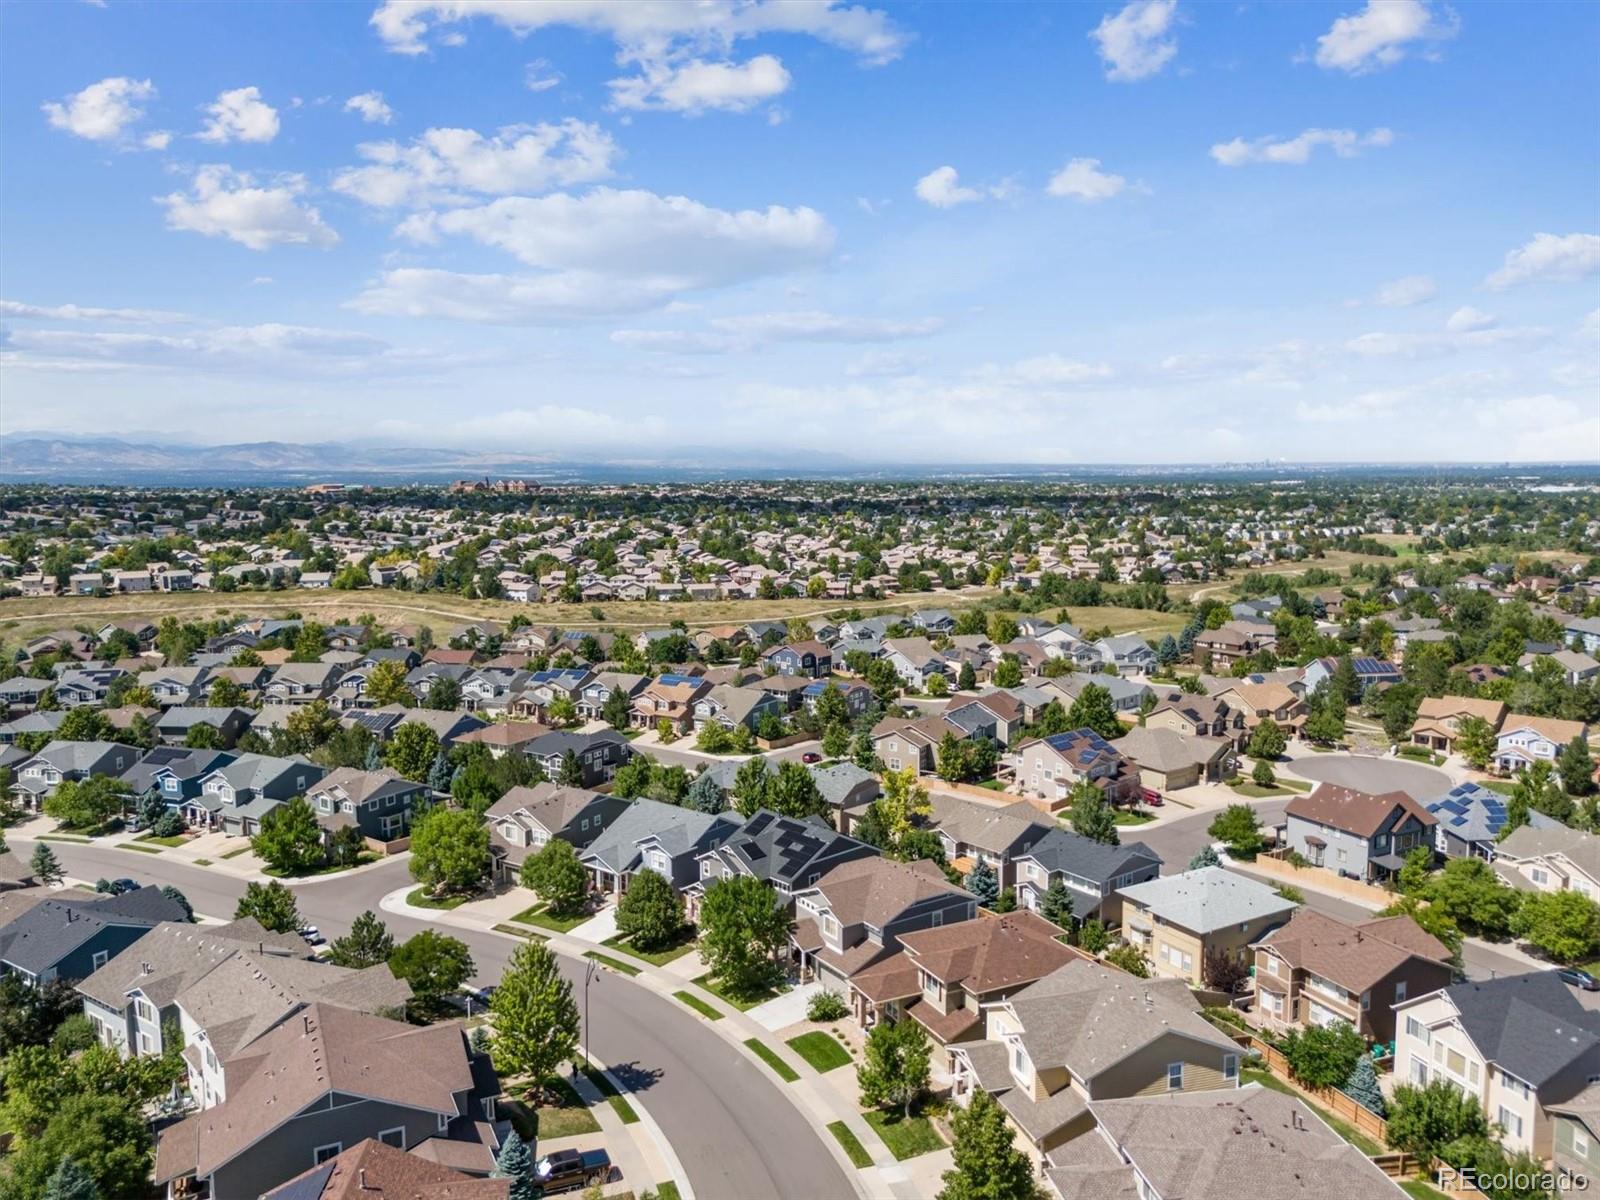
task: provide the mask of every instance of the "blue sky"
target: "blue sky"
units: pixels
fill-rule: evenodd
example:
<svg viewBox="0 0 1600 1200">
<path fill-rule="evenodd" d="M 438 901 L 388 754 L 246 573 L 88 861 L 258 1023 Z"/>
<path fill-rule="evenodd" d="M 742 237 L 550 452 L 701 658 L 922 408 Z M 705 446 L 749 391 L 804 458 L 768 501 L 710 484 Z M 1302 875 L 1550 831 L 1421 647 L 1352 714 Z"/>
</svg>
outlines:
<svg viewBox="0 0 1600 1200">
<path fill-rule="evenodd" d="M 1600 459 L 1600 6 L 1580 4 L 1337 3 L 985 5 L 453 0 L 371 4 L 105 4 L 8 5 L 0 15 L 0 430 L 168 435 L 194 441 L 371 439 L 625 458 L 662 456 L 677 447 L 835 454 L 878 462 Z"/>
</svg>

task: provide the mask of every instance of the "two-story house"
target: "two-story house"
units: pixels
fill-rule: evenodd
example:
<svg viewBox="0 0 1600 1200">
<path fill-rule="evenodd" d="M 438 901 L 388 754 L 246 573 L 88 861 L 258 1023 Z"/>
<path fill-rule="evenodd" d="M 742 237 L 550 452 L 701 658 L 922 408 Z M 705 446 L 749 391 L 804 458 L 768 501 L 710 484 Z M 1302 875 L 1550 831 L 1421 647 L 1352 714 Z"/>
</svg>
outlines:
<svg viewBox="0 0 1600 1200">
<path fill-rule="evenodd" d="M 1158 696 L 1155 705 L 1145 717 L 1145 728 L 1170 730 L 1189 737 L 1210 737 L 1241 744 L 1246 735 L 1246 724 L 1243 712 L 1232 708 L 1216 697 L 1189 694 L 1179 691 L 1169 691 Z"/>
<path fill-rule="evenodd" d="M 1424 803 L 1424 807 L 1435 817 L 1434 848 L 1439 855 L 1449 858 L 1475 856 L 1494 863 L 1499 855 L 1500 836 L 1507 821 L 1507 796 L 1476 783 L 1463 783 Z M 1526 824 L 1535 829 L 1563 829 L 1560 823 L 1540 812 L 1529 809 Z"/>
<path fill-rule="evenodd" d="M 653 729 L 664 721 L 679 733 L 686 733 L 692 728 L 695 702 L 711 690 L 712 685 L 703 679 L 691 676 L 666 674 L 649 683 L 634 696 L 630 722 L 634 728 Z"/>
<path fill-rule="evenodd" d="M 698 856 L 698 878 L 684 890 L 690 921 L 697 919 L 699 904 L 707 891 L 721 881 L 744 874 L 767 883 L 789 905 L 797 892 L 814 885 L 833 868 L 847 862 L 880 856 L 877 848 L 838 832 L 820 817 L 798 820 L 761 808 L 730 835 Z"/>
<path fill-rule="evenodd" d="M 1124 634 L 1101 639 L 1095 646 L 1099 653 L 1103 665 L 1113 667 L 1118 675 L 1146 675 L 1156 667 L 1156 654 L 1142 636 L 1135 634 Z"/>
<path fill-rule="evenodd" d="M 595 674 L 583 684 L 576 701 L 579 715 L 588 720 L 601 719 L 606 705 L 614 692 L 620 691 L 628 701 L 631 710 L 633 699 L 649 682 L 648 676 L 625 672 L 602 671 Z"/>
<path fill-rule="evenodd" d="M 67 780 L 80 781 L 94 775 L 120 776 L 135 764 L 141 753 L 137 748 L 119 743 L 96 741 L 50 741 L 43 749 L 14 768 L 13 793 L 25 811 L 39 812 L 44 802 Z"/>
<path fill-rule="evenodd" d="M 410 826 L 414 804 L 428 796 L 428 788 L 390 771 L 338 768 L 329 772 L 307 790 L 305 794 L 326 836 L 344 827 L 354 827 L 364 839 L 386 843 L 402 837 Z"/>
<path fill-rule="evenodd" d="M 925 637 L 888 638 L 884 643 L 884 657 L 893 667 L 906 686 L 918 691 L 926 690 L 929 680 L 936 674 L 951 680 L 955 674 L 946 660 Z"/>
<path fill-rule="evenodd" d="M 639 870 L 652 870 L 668 879 L 680 892 L 699 878 L 699 857 L 731 836 L 742 822 L 736 814 L 726 812 L 714 815 L 642 798 L 630 802 L 624 811 L 581 852 L 580 861 L 589 870 L 595 890 L 618 897 L 626 891 L 629 879 Z"/>
<path fill-rule="evenodd" d="M 944 847 L 946 861 L 965 876 L 981 861 L 994 870 L 1002 888 L 1011 887 L 1018 881 L 1015 865 L 1019 858 L 1052 832 L 1052 826 L 1041 820 L 1037 808 L 1021 801 L 998 807 L 980 803 L 947 793 L 940 793 L 930 798 L 930 810 L 925 822 L 937 833 Z"/>
<path fill-rule="evenodd" d="M 1583 1007 L 1553 969 L 1487 980 L 1465 981 L 1396 1004 L 1395 1078 L 1419 1086 L 1441 1078 L 1480 1103 L 1488 1121 L 1500 1127 L 1500 1141 L 1510 1152 L 1527 1151 L 1544 1160 L 1553 1156 L 1555 1123 L 1548 1108 L 1578 1098 L 1600 1074 L 1600 1014 Z"/>
<path fill-rule="evenodd" d="M 1497 734 L 1505 719 L 1506 705 L 1500 701 L 1458 696 L 1424 697 L 1419 701 L 1417 716 L 1409 732 L 1410 742 L 1447 754 L 1454 751 L 1462 722 L 1472 718 L 1482 720 Z"/>
<path fill-rule="evenodd" d="M 1117 743 L 1117 749 L 1136 767 L 1142 787 L 1164 793 L 1194 786 L 1202 782 L 1217 782 L 1234 774 L 1236 763 L 1234 742 L 1227 737 L 1192 736 L 1162 725 L 1131 728 Z"/>
<path fill-rule="evenodd" d="M 253 721 L 255 714 L 253 710 L 239 707 L 222 707 L 174 705 L 154 716 L 151 723 L 162 742 L 171 746 L 182 746 L 193 736 L 192 731 L 199 726 L 208 726 L 215 731 L 215 744 L 223 748 L 232 747 Z"/>
<path fill-rule="evenodd" d="M 203 829 L 221 828 L 231 836 L 252 836 L 259 831 L 261 819 L 273 808 L 296 795 L 302 795 L 326 773 L 326 769 L 298 756 L 288 758 L 246 753 L 210 771 L 200 779 L 198 794 L 181 804 L 181 810 L 188 824 Z"/>
<path fill-rule="evenodd" d="M 1024 742 L 1018 749 L 1019 762 L 1017 777 L 1027 795 L 1041 800 L 1047 811 L 1054 812 L 1067 805 L 1072 790 L 1080 781 L 1087 780 L 1101 791 L 1109 804 L 1132 803 L 1139 795 L 1140 785 L 1137 771 L 1112 744 L 1090 729 L 1079 729 Z"/>
<path fill-rule="evenodd" d="M 762 658 L 777 673 L 783 675 L 816 678 L 832 674 L 832 652 L 819 641 L 809 640 L 782 644 L 772 647 L 763 653 Z"/>
<path fill-rule="evenodd" d="M 510 788 L 486 813 L 490 834 L 490 849 L 495 858 L 495 875 L 502 882 L 515 882 L 527 857 L 537 853 L 553 838 L 558 838 L 583 851 L 628 808 L 628 800 L 580 788 L 565 787 L 548 782 Z"/>
<path fill-rule="evenodd" d="M 1246 965 L 1252 958 L 1251 945 L 1272 929 L 1289 919 L 1296 906 L 1273 888 L 1220 867 L 1203 867 L 1120 888 L 1121 926 L 1124 939 L 1144 952 L 1155 975 L 1179 979 L 1195 987 L 1209 984 L 1208 956 L 1221 956 Z"/>
<path fill-rule="evenodd" d="M 1245 741 L 1263 721 L 1269 719 L 1291 737 L 1298 736 L 1310 712 L 1304 699 L 1285 683 L 1267 680 L 1259 683 L 1244 681 L 1231 682 L 1213 694 L 1214 699 L 1243 715 Z"/>
<path fill-rule="evenodd" d="M 141 672 L 138 677 L 139 685 L 149 689 L 159 707 L 203 703 L 209 683 L 210 667 L 170 666 Z"/>
<path fill-rule="evenodd" d="M 345 668 L 337 663 L 317 662 L 286 662 L 277 668 L 263 690 L 263 701 L 269 705 L 306 705 L 320 699 L 325 701 L 332 695 Z"/>
<path fill-rule="evenodd" d="M 1349 923 L 1310 909 L 1300 909 L 1285 923 L 1255 943 L 1255 976 L 1258 1011 L 1269 1028 L 1280 1030 L 1347 1023 L 1369 1041 L 1390 1042 L 1395 1034 L 1394 1006 L 1409 998 L 1447 988 L 1454 977 L 1450 950 L 1406 916 Z"/>
<path fill-rule="evenodd" d="M 1286 806 L 1286 845 L 1314 865 L 1332 870 L 1343 876 L 1360 880 L 1380 880 L 1398 872 L 1408 852 L 1418 846 L 1432 846 L 1437 821 L 1434 815 L 1403 791 L 1374 794 L 1323 782 L 1312 793 L 1295 795 Z"/>
<path fill-rule="evenodd" d="M 1391 685 L 1403 681 L 1401 670 L 1389 660 L 1365 656 L 1356 656 L 1351 659 L 1357 682 L 1358 694 L 1363 696 L 1370 687 Z M 1331 657 L 1323 657 L 1314 660 L 1306 665 L 1301 672 L 1301 681 L 1305 694 L 1313 693 L 1320 684 L 1331 679 L 1338 668 L 1338 659 Z"/>
<path fill-rule="evenodd" d="M 835 678 L 818 679 L 806 686 L 801 693 L 801 703 L 809 712 L 815 712 L 816 706 L 825 691 L 830 688 L 835 689 L 845 701 L 847 720 L 853 720 L 867 710 L 873 699 L 872 689 L 866 685 L 857 681 Z"/>
<path fill-rule="evenodd" d="M 617 768 L 629 760 L 633 753 L 627 738 L 613 730 L 605 729 L 591 734 L 560 729 L 548 732 L 525 744 L 522 750 L 526 757 L 539 764 L 549 778 L 558 779 L 569 756 L 576 761 L 582 776 L 581 786 L 593 787 L 613 778 Z"/>
<path fill-rule="evenodd" d="M 1519 889 L 1546 891 L 1570 889 L 1600 901 L 1600 837 L 1549 821 L 1535 824 L 1530 813 L 1530 823 L 1515 830 L 1496 845 L 1494 862 L 1497 873 Z"/>
<path fill-rule="evenodd" d="M 0 974 L 15 975 L 31 987 L 40 987 L 58 979 L 73 980 L 85 978 L 164 921 L 185 921 L 185 909 L 152 885 L 115 895 L 99 895 L 30 888 L 0 894 Z"/>
<path fill-rule="evenodd" d="M 1511 713 L 1506 716 L 1499 730 L 1493 764 L 1503 773 L 1512 774 L 1539 761 L 1555 762 L 1574 738 L 1586 736 L 1587 726 L 1584 722 Z"/>
<path fill-rule="evenodd" d="M 693 702 L 693 727 L 698 730 L 711 723 L 719 724 L 729 730 L 742 726 L 754 731 L 765 716 L 782 717 L 786 710 L 786 703 L 774 693 L 757 688 L 741 687 L 728 684 L 715 684 Z"/>
<path fill-rule="evenodd" d="M 1045 1159 L 1053 1149 L 1092 1128 L 1089 1101 L 1142 1095 L 1230 1090 L 1238 1087 L 1241 1052 L 1237 1044 L 1203 1018 L 1193 994 L 1177 979 L 1141 979 L 1095 961 L 1072 960 L 988 1010 L 986 1037 L 950 1045 L 954 1099 L 964 1105 L 978 1088 L 993 1094 L 1034 1159 Z"/>
<path fill-rule="evenodd" d="M 1163 859 L 1141 841 L 1112 847 L 1060 827 L 1051 829 L 1015 860 L 1016 895 L 1020 906 L 1038 912 L 1051 885 L 1059 880 L 1067 888 L 1072 902 L 1074 919 L 1113 922 L 1121 915 L 1118 889 L 1158 878 Z"/>
<path fill-rule="evenodd" d="M 232 761 L 236 756 L 232 751 L 204 750 L 162 745 L 152 748 L 120 777 L 137 798 L 152 794 L 160 795 L 170 808 L 176 809 L 186 800 L 198 795 L 201 778 L 211 771 Z"/>
</svg>

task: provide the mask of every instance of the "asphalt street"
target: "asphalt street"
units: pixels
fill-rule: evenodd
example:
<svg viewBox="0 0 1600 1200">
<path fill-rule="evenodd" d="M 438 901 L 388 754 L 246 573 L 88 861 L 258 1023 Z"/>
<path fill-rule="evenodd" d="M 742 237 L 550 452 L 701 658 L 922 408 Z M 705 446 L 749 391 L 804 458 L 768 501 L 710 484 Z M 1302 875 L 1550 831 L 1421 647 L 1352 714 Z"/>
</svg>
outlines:
<svg viewBox="0 0 1600 1200">
<path fill-rule="evenodd" d="M 587 1039 L 590 1050 L 634 1089 L 678 1155 L 698 1200 L 844 1200 L 857 1194 L 810 1123 L 777 1085 L 686 1009 L 614 973 L 601 972 L 589 987 Z M 201 868 L 109 848 L 51 841 L 52 848 L 69 876 L 89 880 L 123 877 L 180 888 L 198 913 L 229 919 L 246 884 L 242 880 Z M 293 885 L 300 913 L 330 940 L 347 932 L 351 921 L 364 910 L 376 911 L 399 939 L 429 927 L 423 922 L 379 910 L 379 899 L 410 881 L 405 861 L 398 861 L 351 875 L 333 876 Z M 447 932 L 469 944 L 477 970 L 476 984 L 496 983 L 519 939 L 449 926 Z M 586 961 L 562 958 L 562 965 L 582 1006 Z M 32 854 L 30 842 L 13 838 L 13 853 Z M 642 1181 L 634 1187 L 635 1195 L 662 1181 Z"/>
</svg>

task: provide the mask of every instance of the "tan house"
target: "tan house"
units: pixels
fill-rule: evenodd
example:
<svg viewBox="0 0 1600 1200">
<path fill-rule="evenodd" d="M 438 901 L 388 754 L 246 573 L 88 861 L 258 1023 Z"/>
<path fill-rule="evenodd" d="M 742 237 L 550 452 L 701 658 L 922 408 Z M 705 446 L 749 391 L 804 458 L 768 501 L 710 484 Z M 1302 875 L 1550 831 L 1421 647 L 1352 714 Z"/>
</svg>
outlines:
<svg viewBox="0 0 1600 1200">
<path fill-rule="evenodd" d="M 1175 691 L 1158 697 L 1157 702 L 1145 718 L 1145 728 L 1169 729 L 1186 736 L 1216 737 L 1241 743 L 1245 735 L 1246 725 L 1243 713 L 1235 710 L 1216 697 L 1196 695 Z"/>
<path fill-rule="evenodd" d="M 1143 980 L 1098 962 L 1081 960 L 1069 963 L 993 1007 L 988 1013 L 987 1038 L 949 1045 L 955 1100 L 965 1104 L 979 1087 L 993 1094 L 1035 1158 L 1045 1158 L 1054 1148 L 1091 1129 L 1090 1100 L 1237 1088 L 1241 1048 L 1200 1016 L 1198 1004 L 1187 987 L 1176 980 Z"/>
<path fill-rule="evenodd" d="M 1515 830 L 1496 846 L 1494 860 L 1496 872 L 1509 883 L 1523 890 L 1553 891 L 1569 889 L 1600 900 L 1600 837 L 1555 824 L 1543 827 L 1525 825 Z"/>
<path fill-rule="evenodd" d="M 1298 736 L 1309 713 L 1305 700 L 1283 683 L 1269 681 L 1261 683 L 1235 682 L 1212 694 L 1214 699 L 1243 715 L 1246 734 L 1250 733 L 1265 720 L 1270 719 L 1291 736 Z"/>
<path fill-rule="evenodd" d="M 1251 946 L 1268 932 L 1288 919 L 1297 906 L 1266 885 L 1214 866 L 1161 877 L 1121 889 L 1121 926 L 1124 939 L 1144 952 L 1155 975 L 1179 979 L 1196 987 L 1205 983 L 1207 956 L 1218 952 L 1243 963 L 1252 958 Z"/>
<path fill-rule="evenodd" d="M 875 1023 L 878 1008 L 894 1002 L 900 1014 L 919 1022 L 940 1046 L 983 1035 L 986 1013 L 1000 1001 L 1068 963 L 1090 956 L 1057 940 L 1064 930 L 1025 910 L 999 915 L 980 910 L 974 919 L 900 934 L 901 950 L 856 973 L 850 980 L 853 997 L 869 1008 L 869 1024 Z"/>
<path fill-rule="evenodd" d="M 1309 909 L 1301 909 L 1284 925 L 1271 932 L 1255 946 L 1255 976 L 1259 1013 L 1269 1027 L 1281 1029 L 1346 1022 L 1370 1041 L 1390 1042 L 1395 1030 L 1393 1004 L 1448 986 L 1453 976 L 1449 948 L 1421 929 L 1411 917 L 1403 916 L 1351 924 Z"/>
<path fill-rule="evenodd" d="M 695 702 L 711 690 L 711 685 L 702 679 L 673 677 L 673 682 L 657 679 L 646 686 L 633 700 L 630 723 L 634 728 L 653 729 L 665 720 L 681 734 L 689 732 L 693 725 Z"/>
<path fill-rule="evenodd" d="M 1417 717 L 1409 733 L 1411 743 L 1444 753 L 1453 752 L 1462 721 L 1475 717 L 1484 720 L 1497 734 L 1505 718 L 1507 707 L 1502 702 L 1471 697 L 1445 696 L 1424 698 L 1420 701 Z"/>
<path fill-rule="evenodd" d="M 1135 765 L 1143 787 L 1166 792 L 1194 786 L 1203 781 L 1215 782 L 1232 775 L 1235 764 L 1234 744 L 1230 739 L 1205 736 L 1188 736 L 1169 727 L 1133 727 L 1117 743 L 1118 750 Z"/>
<path fill-rule="evenodd" d="M 1109 804 L 1131 803 L 1138 799 L 1139 783 L 1137 771 L 1114 745 L 1090 729 L 1080 729 L 1028 741 L 1018 748 L 1017 778 L 1025 797 L 1047 811 L 1054 812 L 1066 806 L 1072 790 L 1080 781 L 1087 780 L 1101 791 Z"/>
</svg>

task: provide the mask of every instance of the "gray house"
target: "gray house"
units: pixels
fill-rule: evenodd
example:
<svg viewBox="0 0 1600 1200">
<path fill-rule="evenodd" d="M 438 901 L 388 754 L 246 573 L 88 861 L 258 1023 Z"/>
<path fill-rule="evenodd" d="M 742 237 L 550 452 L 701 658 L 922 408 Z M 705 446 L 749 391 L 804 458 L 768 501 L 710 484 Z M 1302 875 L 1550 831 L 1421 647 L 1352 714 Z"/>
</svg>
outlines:
<svg viewBox="0 0 1600 1200">
<path fill-rule="evenodd" d="M 201 828 L 221 827 L 231 835 L 253 836 L 258 831 L 261 818 L 274 807 L 296 795 L 302 795 L 326 773 L 326 769 L 300 757 L 285 758 L 256 754 L 241 754 L 232 761 L 210 772 L 201 779 L 199 793 L 180 807 L 187 822 Z"/>
<path fill-rule="evenodd" d="M 15 771 L 14 793 L 25 810 L 38 811 L 45 800 L 66 780 L 81 780 L 93 775 L 120 776 L 135 764 L 142 753 L 139 749 L 119 743 L 103 742 L 52 741 Z"/>
<path fill-rule="evenodd" d="M 768 883 L 787 903 L 799 890 L 816 884 L 828 871 L 846 862 L 880 856 L 877 848 L 835 831 L 819 817 L 800 821 L 762 808 L 725 840 L 699 856 L 698 878 L 685 890 L 691 919 L 697 914 L 699 901 L 714 883 L 745 874 Z"/>
<path fill-rule="evenodd" d="M 1052 829 L 1016 858 L 1017 899 L 1021 905 L 1037 912 L 1050 885 L 1059 879 L 1071 894 L 1074 917 L 1079 920 L 1115 917 L 1119 907 L 1112 902 L 1119 889 L 1158 877 L 1163 859 L 1148 847 L 1138 842 L 1112 847 L 1061 828 Z"/>
<path fill-rule="evenodd" d="M 650 869 L 664 876 L 680 891 L 698 878 L 698 856 L 722 843 L 738 829 L 742 820 L 732 812 L 711 815 L 647 799 L 636 799 L 579 857 L 591 873 L 595 889 L 619 896 L 626 890 L 628 879 L 640 869 Z"/>
<path fill-rule="evenodd" d="M 184 744 L 194 728 L 201 725 L 208 725 L 217 731 L 218 745 L 224 748 L 232 747 L 254 718 L 253 710 L 237 707 L 198 707 L 176 704 L 162 712 L 153 722 L 157 734 L 164 743 L 175 746 Z"/>
<path fill-rule="evenodd" d="M 315 811 L 318 822 L 328 834 L 349 825 L 355 827 L 364 838 L 387 843 L 402 836 L 410 826 L 414 804 L 429 793 L 427 787 L 386 770 L 370 771 L 351 768 L 338 768 L 328 773 L 305 792 L 306 798 Z"/>
<path fill-rule="evenodd" d="M 31 986 L 40 986 L 59 978 L 71 980 L 88 976 L 163 921 L 183 921 L 186 915 L 181 905 L 163 895 L 159 888 L 146 886 L 114 896 L 95 896 L 28 889 L 0 895 L 0 974 L 16 974 Z"/>
<path fill-rule="evenodd" d="M 525 755 L 538 763 L 551 778 L 557 778 L 568 752 L 575 756 L 582 772 L 582 785 L 590 788 L 611 778 L 618 767 L 632 757 L 633 752 L 627 739 L 613 730 L 585 733 L 557 730 L 536 738 L 524 747 Z"/>
<path fill-rule="evenodd" d="M 509 789 L 486 813 L 490 834 L 490 851 L 494 855 L 496 877 L 507 883 L 516 879 L 526 858 L 542 849 L 552 838 L 560 838 L 580 850 L 585 849 L 630 806 L 627 800 L 603 793 L 542 782 L 531 787 L 519 786 Z"/>
<path fill-rule="evenodd" d="M 1347 877 L 1362 880 L 1382 879 L 1399 871 L 1408 852 L 1418 846 L 1432 846 L 1438 818 L 1404 792 L 1396 791 L 1375 795 L 1322 782 L 1312 793 L 1294 796 L 1285 810 L 1287 845 L 1315 865 L 1325 867 Z"/>
</svg>

